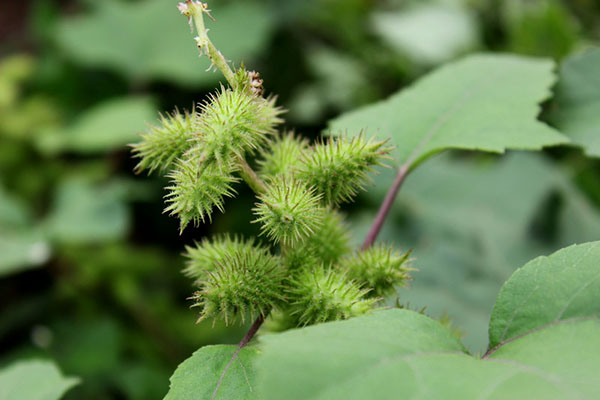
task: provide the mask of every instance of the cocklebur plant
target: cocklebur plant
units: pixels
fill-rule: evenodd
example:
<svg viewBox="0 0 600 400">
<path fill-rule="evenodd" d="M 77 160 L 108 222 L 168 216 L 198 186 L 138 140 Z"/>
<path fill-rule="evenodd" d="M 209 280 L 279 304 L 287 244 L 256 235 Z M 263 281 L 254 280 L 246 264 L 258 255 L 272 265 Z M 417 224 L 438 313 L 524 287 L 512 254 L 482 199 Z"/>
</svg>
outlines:
<svg viewBox="0 0 600 400">
<path fill-rule="evenodd" d="M 223 320 L 226 324 L 256 319 L 246 344 L 271 311 L 282 324 L 271 321 L 270 326 L 277 330 L 364 315 L 374 309 L 382 298 L 411 279 L 408 254 L 378 247 L 363 254 L 352 252 L 347 226 L 338 208 L 342 203 L 350 201 L 367 184 L 374 167 L 383 165 L 391 149 L 387 142 L 360 135 L 352 137 L 342 136 L 319 141 L 313 144 L 293 133 L 279 131 L 283 109 L 277 105 L 275 96 L 263 97 L 262 81 L 258 73 L 240 68 L 233 69 L 208 38 L 203 18 L 210 13 L 207 4 L 189 0 L 179 5 L 179 9 L 196 29 L 196 42 L 202 54 L 209 56 L 214 67 L 222 72 L 228 82 L 191 111 L 162 116 L 157 126 L 151 127 L 133 147 L 134 157 L 140 159 L 135 171 L 162 172 L 170 180 L 165 197 L 166 213 L 179 218 L 181 232 L 189 225 L 210 222 L 215 209 L 224 212 L 227 198 L 236 196 L 236 187 L 242 180 L 254 191 L 256 198 L 253 223 L 260 224 L 261 238 L 244 238 L 234 235 L 221 235 L 186 246 L 184 274 L 191 278 L 197 289 L 192 297 L 199 310 L 199 320 Z M 255 156 L 257 168 L 250 166 Z"/>
<path fill-rule="evenodd" d="M 199 320 L 222 319 L 227 323 L 257 318 L 238 346 L 204 346 L 178 367 L 171 379 L 171 389 L 166 399 L 226 398 L 247 399 L 332 399 L 413 397 L 462 399 L 473 398 L 536 398 L 598 398 L 600 387 L 595 376 L 600 362 L 597 351 L 600 326 L 597 322 L 600 286 L 597 264 L 600 242 L 583 244 L 535 260 L 518 270 L 502 289 L 489 322 L 490 344 L 483 355 L 472 357 L 449 326 L 406 307 L 370 313 L 382 297 L 390 295 L 410 278 L 409 255 L 374 242 L 407 175 L 432 155 L 451 148 L 502 153 L 507 149 L 535 150 L 569 142 L 568 138 L 537 119 L 540 103 L 548 98 L 554 79 L 551 61 L 506 55 L 473 55 L 444 66 L 388 100 L 348 113 L 330 122 L 331 131 L 346 133 L 311 145 L 293 133 L 278 131 L 281 113 L 273 98 L 263 98 L 262 82 L 256 73 L 232 69 L 208 38 L 201 17 L 209 11 L 205 4 L 189 1 L 179 6 L 197 28 L 197 44 L 229 82 L 194 112 L 180 115 L 190 121 L 152 129 L 148 136 L 173 134 L 173 141 L 147 138 L 133 149 L 142 169 L 165 170 L 172 181 L 167 190 L 167 212 L 180 218 L 182 230 L 190 223 L 209 221 L 215 208 L 224 211 L 226 198 L 234 195 L 238 182 L 245 181 L 256 193 L 253 222 L 260 225 L 261 238 L 243 238 L 233 234 L 207 238 L 186 248 L 186 273 L 198 288 L 193 297 L 200 312 Z M 367 138 L 369 129 L 390 137 L 397 147 L 393 155 L 400 165 L 360 250 L 353 251 L 339 205 L 351 200 L 369 181 L 369 173 L 391 155 L 388 143 Z M 246 346 L 266 319 L 268 329 L 287 332 L 262 336 L 258 346 Z M 161 150 L 152 143 L 173 143 Z M 560 359 L 562 347 L 570 356 Z M 255 171 L 250 157 L 258 157 Z"/>
</svg>

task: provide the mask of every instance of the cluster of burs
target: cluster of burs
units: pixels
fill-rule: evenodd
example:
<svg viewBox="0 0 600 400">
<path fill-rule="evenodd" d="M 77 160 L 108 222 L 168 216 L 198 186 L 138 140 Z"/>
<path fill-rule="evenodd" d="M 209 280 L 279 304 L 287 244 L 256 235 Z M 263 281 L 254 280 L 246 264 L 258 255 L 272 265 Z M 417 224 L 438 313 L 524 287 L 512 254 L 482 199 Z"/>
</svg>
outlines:
<svg viewBox="0 0 600 400">
<path fill-rule="evenodd" d="M 380 165 L 390 150 L 384 142 L 367 139 L 363 136 L 333 138 L 312 145 L 292 133 L 280 133 L 277 129 L 282 111 L 272 98 L 264 98 L 256 87 L 254 74 L 240 68 L 235 73 L 235 81 L 232 87 L 223 87 L 195 110 L 161 117 L 160 125 L 152 127 L 133 148 L 134 155 L 140 159 L 137 169 L 164 172 L 170 181 L 167 190 L 165 211 L 180 218 L 182 230 L 190 223 L 208 222 L 215 207 L 223 213 L 225 198 L 236 195 L 235 185 L 243 179 L 255 193 L 254 223 L 260 224 L 262 241 L 231 235 L 221 235 L 207 239 L 186 248 L 187 261 L 184 273 L 193 280 L 197 290 L 193 297 L 200 310 L 200 319 L 222 319 L 227 323 L 248 318 L 271 316 L 268 326 L 275 330 L 347 318 L 367 313 L 384 297 L 409 280 L 409 256 L 384 245 L 374 245 L 363 251 L 352 251 L 347 225 L 337 209 L 340 204 L 351 200 L 368 181 L 374 166 Z"/>
</svg>

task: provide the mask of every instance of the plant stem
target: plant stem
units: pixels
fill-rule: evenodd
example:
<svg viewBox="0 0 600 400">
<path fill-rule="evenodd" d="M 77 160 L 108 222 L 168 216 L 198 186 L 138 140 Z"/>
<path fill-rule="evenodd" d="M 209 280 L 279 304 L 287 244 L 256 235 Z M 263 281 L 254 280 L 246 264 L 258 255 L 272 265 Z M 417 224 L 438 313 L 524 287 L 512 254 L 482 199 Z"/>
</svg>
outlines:
<svg viewBox="0 0 600 400">
<path fill-rule="evenodd" d="M 239 344 L 225 368 L 219 379 L 211 397 L 211 400 L 214 400 L 225 376 L 229 369 L 233 361 L 238 357 L 239 351 L 249 343 L 255 335 L 260 327 L 263 323 L 265 319 L 265 315 L 260 314 L 251 326 L 248 331 L 242 339 Z"/>
<path fill-rule="evenodd" d="M 202 54 L 207 54 L 213 65 L 221 71 L 231 87 L 235 89 L 237 85 L 234 72 L 232 70 L 229 66 L 226 59 L 210 40 L 208 37 L 208 31 L 205 27 L 203 19 L 203 14 L 210 15 L 206 4 L 198 1 L 187 0 L 185 3 L 181 3 L 179 8 L 182 13 L 193 20 L 198 35 L 195 39 Z"/>
<path fill-rule="evenodd" d="M 264 182 L 248 164 L 244 158 L 238 155 L 238 162 L 241 168 L 240 173 L 245 182 L 247 183 L 256 194 L 261 194 L 267 191 L 267 187 Z"/>
<path fill-rule="evenodd" d="M 409 171 L 409 164 L 405 163 L 399 167 L 395 180 L 388 191 L 384 200 L 381 205 L 376 217 L 361 247 L 361 251 L 363 251 L 370 247 L 374 242 L 380 231 L 393 204 L 398 192 L 406 177 Z"/>
</svg>

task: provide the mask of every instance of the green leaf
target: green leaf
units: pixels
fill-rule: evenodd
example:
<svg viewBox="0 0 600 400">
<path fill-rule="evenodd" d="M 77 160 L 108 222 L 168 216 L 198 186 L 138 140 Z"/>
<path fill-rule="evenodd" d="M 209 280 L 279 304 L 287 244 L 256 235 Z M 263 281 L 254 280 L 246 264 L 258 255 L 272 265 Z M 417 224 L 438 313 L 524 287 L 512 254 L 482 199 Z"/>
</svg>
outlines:
<svg viewBox="0 0 600 400">
<path fill-rule="evenodd" d="M 108 100 L 89 109 L 72 123 L 65 131 L 54 130 L 48 131 L 39 146 L 45 151 L 55 152 L 61 150 L 66 150 L 87 154 L 125 148 L 127 144 L 137 141 L 139 138 L 138 134 L 146 130 L 149 123 L 154 122 L 158 116 L 154 102 L 148 97 L 127 97 Z"/>
<path fill-rule="evenodd" d="M 600 69 L 600 48 L 595 48 L 584 53 L 573 56 L 565 61 L 561 68 L 557 91 L 556 105 L 558 110 L 552 116 L 555 124 L 577 144 L 582 147 L 588 156 L 600 157 L 600 79 L 598 73 Z"/>
<path fill-rule="evenodd" d="M 71 179 L 64 181 L 57 190 L 54 205 L 44 223 L 44 227 L 50 238 L 60 242 L 77 243 L 90 243 L 120 238 L 127 232 L 129 221 L 129 215 L 126 207 L 121 199 L 123 195 L 118 185 L 94 185 L 81 179 Z"/>
<path fill-rule="evenodd" d="M 479 399 L 596 399 L 600 394 L 600 381 L 596 378 L 600 365 L 600 324 L 600 281 L 599 277 L 600 241 L 564 249 L 549 257 L 536 260 L 526 265 L 509 280 L 499 295 L 497 311 L 492 315 L 491 332 L 509 316 L 517 316 L 528 310 L 535 323 L 531 325 L 526 318 L 516 318 L 510 325 L 510 339 L 493 348 L 480 359 L 467 355 L 450 331 L 431 319 L 415 312 L 397 309 L 377 312 L 369 316 L 319 325 L 262 338 L 262 354 L 256 361 L 259 393 L 267 400 L 284 399 L 289 400 L 312 399 L 342 400 L 372 398 L 379 400 L 405 398 L 462 400 Z M 527 296 L 540 296 L 545 293 L 529 306 Z M 533 315 L 536 309 L 540 316 Z M 566 281 L 564 288 L 559 284 Z"/>
<path fill-rule="evenodd" d="M 434 65 L 447 61 L 458 54 L 463 53 L 477 46 L 478 42 L 478 26 L 474 14 L 464 7 L 448 4 L 417 4 L 399 12 L 383 12 L 373 14 L 372 24 L 377 34 L 394 49 L 409 56 L 415 62 L 426 65 Z"/>
<path fill-rule="evenodd" d="M 232 362 L 219 387 L 216 396 L 212 397 L 221 376 L 237 347 L 233 345 L 219 345 L 215 346 L 205 346 L 197 351 L 177 368 L 171 379 L 171 387 L 164 400 L 172 400 L 225 399 L 248 400 L 257 398 L 254 393 L 255 379 L 255 371 L 252 363 L 259 351 L 253 347 L 244 347 L 240 351 L 237 358 Z"/>
<path fill-rule="evenodd" d="M 54 363 L 44 360 L 31 360 L 27 361 L 20 361 L 12 364 L 0 371 L 0 399 L 5 400 L 58 400 L 71 388 L 79 383 L 78 378 L 66 377 L 63 376 Z"/>
<path fill-rule="evenodd" d="M 492 314 L 489 331 L 491 348 L 507 342 L 534 330 L 579 319 L 600 316 L 600 242 L 591 242 L 586 244 L 570 246 L 547 257 L 536 258 L 514 273 L 501 290 Z"/>
<path fill-rule="evenodd" d="M 328 124 L 332 131 L 356 134 L 362 131 L 384 138 L 391 137 L 397 148 L 397 159 L 412 168 L 433 154 L 449 148 L 487 151 L 501 153 L 508 148 L 534 150 L 547 146 L 567 143 L 568 139 L 548 126 L 535 119 L 540 109 L 538 103 L 550 97 L 550 88 L 554 82 L 553 65 L 551 61 L 507 55 L 474 55 L 446 65 L 423 78 L 408 89 L 399 92 L 388 99 L 343 115 Z"/>
<path fill-rule="evenodd" d="M 123 73 L 132 80 L 139 81 L 154 79 L 163 79 L 183 85 L 209 85 L 221 78 L 220 74 L 204 72 L 211 65 L 207 57 L 200 57 L 185 17 L 180 14 L 175 1 L 155 0 L 124 2 L 113 0 L 104 0 L 99 2 L 90 2 L 93 6 L 89 13 L 60 21 L 56 33 L 57 44 L 72 58 L 85 66 L 109 68 Z M 219 6 L 217 2 L 211 2 L 212 14 L 218 22 L 207 21 L 211 39 L 227 58 L 238 64 L 245 57 L 255 56 L 266 42 L 273 25 L 269 10 L 263 3 L 245 1 Z"/>
</svg>

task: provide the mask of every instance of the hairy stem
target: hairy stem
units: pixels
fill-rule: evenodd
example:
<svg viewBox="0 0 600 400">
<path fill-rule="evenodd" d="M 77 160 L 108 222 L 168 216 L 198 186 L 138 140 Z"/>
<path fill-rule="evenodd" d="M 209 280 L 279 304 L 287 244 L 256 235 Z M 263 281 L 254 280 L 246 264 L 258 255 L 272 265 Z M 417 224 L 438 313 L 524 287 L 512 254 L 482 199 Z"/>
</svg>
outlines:
<svg viewBox="0 0 600 400">
<path fill-rule="evenodd" d="M 210 16 L 207 5 L 198 1 L 187 0 L 185 3 L 180 3 L 179 10 L 185 15 L 192 19 L 198 35 L 195 39 L 202 54 L 206 54 L 210 59 L 213 65 L 221 71 L 231 87 L 235 89 L 237 85 L 234 73 L 228 64 L 226 59 L 210 40 L 208 37 L 208 29 L 205 28 L 203 17 L 205 13 Z"/>
<path fill-rule="evenodd" d="M 393 204 L 398 192 L 406 177 L 409 171 L 409 166 L 407 162 L 399 167 L 395 180 L 388 191 L 384 200 L 381 205 L 376 217 L 361 247 L 361 252 L 368 248 L 373 244 L 379 233 Z"/>
<path fill-rule="evenodd" d="M 267 188 L 264 182 L 248 164 L 244 158 L 238 155 L 238 161 L 240 168 L 240 174 L 244 180 L 251 188 L 256 194 L 260 194 L 266 192 Z"/>
</svg>

